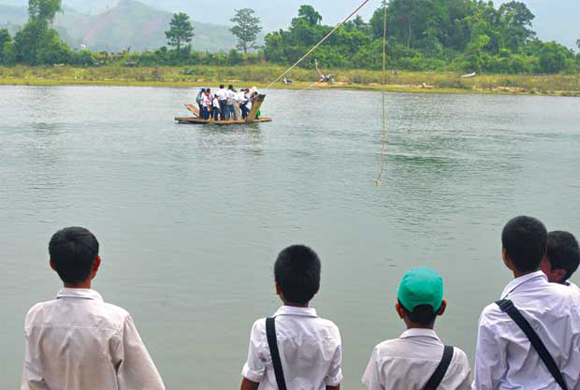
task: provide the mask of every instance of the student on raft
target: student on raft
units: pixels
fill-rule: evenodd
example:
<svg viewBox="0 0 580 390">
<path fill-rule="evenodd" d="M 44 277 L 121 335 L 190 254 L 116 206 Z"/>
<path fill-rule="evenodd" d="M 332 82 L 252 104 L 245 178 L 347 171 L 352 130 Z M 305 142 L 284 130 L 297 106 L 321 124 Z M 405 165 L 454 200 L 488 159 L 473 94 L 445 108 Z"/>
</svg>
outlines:
<svg viewBox="0 0 580 390">
<path fill-rule="evenodd" d="M 561 231 L 553 231 L 548 234 L 547 243 L 547 251 L 546 255 L 542 261 L 541 267 L 542 271 L 546 274 L 550 282 L 562 284 L 576 289 L 580 292 L 580 287 L 569 281 L 569 279 L 579 267 L 580 263 L 580 248 L 578 242 L 572 233 Z"/>
<path fill-rule="evenodd" d="M 211 91 L 208 87 L 208 89 L 206 89 L 202 97 L 203 114 L 203 118 L 204 120 L 208 120 L 210 119 L 210 115 L 212 100 L 211 95 Z"/>
<path fill-rule="evenodd" d="M 227 91 L 224 86 L 225 85 L 221 84 L 216 94 L 218 98 L 219 102 L 220 118 L 221 121 L 226 120 L 227 102 Z"/>
<path fill-rule="evenodd" d="M 80 227 L 69 227 L 55 233 L 49 242 L 50 267 L 57 272 L 64 285 L 57 295 L 55 300 L 39 303 L 33 306 L 26 316 L 25 325 L 26 347 L 21 390 L 44 389 L 79 390 L 134 389 L 164 390 L 163 382 L 128 312 L 121 308 L 104 302 L 99 293 L 91 289 L 92 280 L 97 276 L 102 261 L 99 255 L 99 244 L 92 232 Z"/>
<path fill-rule="evenodd" d="M 248 358 L 242 370 L 243 380 L 241 386 L 241 390 L 273 390 L 282 388 L 281 381 L 290 389 L 329 390 L 334 389 L 338 390 L 343 377 L 341 368 L 342 354 L 340 331 L 335 324 L 318 316 L 314 308 L 309 308 L 309 303 L 319 290 L 320 284 L 321 263 L 316 253 L 308 247 L 300 245 L 287 247 L 279 254 L 274 266 L 275 288 L 284 305 L 278 309 L 271 319 L 259 319 L 253 325 L 250 338 Z M 277 375 L 274 367 L 280 367 L 283 379 Z"/>
<path fill-rule="evenodd" d="M 249 92 L 249 89 L 241 89 L 238 93 L 238 98 L 241 115 L 242 119 L 246 119 L 248 115 L 248 111 L 249 111 L 247 107 L 248 99 L 246 93 Z"/>
<path fill-rule="evenodd" d="M 196 97 L 196 102 L 198 105 L 199 113 L 199 117 L 202 119 L 204 119 L 203 112 L 203 97 L 205 93 L 205 88 L 202 88 Z"/>
<path fill-rule="evenodd" d="M 501 300 L 486 307 L 480 317 L 476 352 L 475 373 L 472 390 L 533 389 L 580 389 L 580 293 L 574 289 L 555 283 L 549 283 L 547 277 L 539 268 L 546 253 L 547 231 L 543 224 L 535 218 L 520 216 L 508 221 L 502 232 L 502 251 L 503 263 L 514 274 L 514 280 L 507 285 L 501 295 Z"/>
<path fill-rule="evenodd" d="M 220 104 L 219 99 L 217 94 L 215 95 L 214 95 L 212 103 L 212 117 L 214 121 L 218 121 L 220 118 Z"/>
<path fill-rule="evenodd" d="M 466 355 L 461 349 L 453 347 L 445 347 L 433 329 L 437 317 L 444 314 L 447 304 L 443 297 L 443 279 L 437 272 L 428 268 L 423 267 L 407 271 L 398 288 L 398 299 L 395 309 L 399 317 L 405 322 L 407 329 L 399 338 L 385 341 L 377 345 L 374 349 L 362 380 L 368 390 L 423 389 L 460 390 L 468 390 L 470 386 L 470 366 Z"/>
<path fill-rule="evenodd" d="M 236 97 L 236 93 L 234 89 L 233 85 L 229 85 L 228 88 L 227 95 L 226 93 L 227 99 L 227 103 L 226 120 L 230 120 L 233 116 L 233 120 L 237 120 L 236 112 L 234 108 L 234 105 Z"/>
</svg>

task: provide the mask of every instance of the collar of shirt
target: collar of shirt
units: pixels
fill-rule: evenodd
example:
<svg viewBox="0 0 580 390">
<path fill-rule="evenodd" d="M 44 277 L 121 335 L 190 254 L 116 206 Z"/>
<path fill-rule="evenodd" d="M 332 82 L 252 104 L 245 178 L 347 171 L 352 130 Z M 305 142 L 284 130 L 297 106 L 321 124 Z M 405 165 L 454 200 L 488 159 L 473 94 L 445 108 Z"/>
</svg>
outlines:
<svg viewBox="0 0 580 390">
<path fill-rule="evenodd" d="M 402 333 L 402 335 L 398 338 L 404 339 L 414 337 L 429 337 L 437 340 L 440 341 L 439 337 L 437 335 L 434 330 L 430 329 L 412 328 L 411 328 Z"/>
<path fill-rule="evenodd" d="M 538 285 L 548 283 L 547 277 L 541 270 L 517 278 L 511 281 L 504 289 L 501 295 L 501 299 L 505 299 L 512 293 L 521 286 L 525 284 L 530 287 L 537 287 Z"/>
<path fill-rule="evenodd" d="M 283 306 L 278 309 L 274 315 L 274 316 L 285 315 L 292 315 L 312 317 L 318 317 L 318 316 L 315 309 L 313 308 L 305 308 L 289 306 Z"/>
<path fill-rule="evenodd" d="M 65 298 L 69 298 L 86 299 L 103 301 L 102 297 L 97 291 L 90 289 L 63 288 L 58 292 L 56 299 Z"/>
</svg>

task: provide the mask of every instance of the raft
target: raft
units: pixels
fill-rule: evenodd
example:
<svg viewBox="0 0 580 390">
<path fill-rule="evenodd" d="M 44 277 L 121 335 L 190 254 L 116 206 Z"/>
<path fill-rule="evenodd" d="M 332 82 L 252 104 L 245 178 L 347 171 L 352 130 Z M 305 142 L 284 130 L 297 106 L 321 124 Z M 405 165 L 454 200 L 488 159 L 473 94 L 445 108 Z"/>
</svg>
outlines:
<svg viewBox="0 0 580 390">
<path fill-rule="evenodd" d="M 252 104 L 252 108 L 245 120 L 236 120 L 216 121 L 212 119 L 205 120 L 200 118 L 199 108 L 187 103 L 185 106 L 194 116 L 190 117 L 175 117 L 175 121 L 179 124 L 222 125 L 244 125 L 258 123 L 271 122 L 273 119 L 266 117 L 262 117 L 258 118 L 257 115 L 260 108 L 265 99 L 265 95 L 262 94 L 257 97 Z"/>
</svg>

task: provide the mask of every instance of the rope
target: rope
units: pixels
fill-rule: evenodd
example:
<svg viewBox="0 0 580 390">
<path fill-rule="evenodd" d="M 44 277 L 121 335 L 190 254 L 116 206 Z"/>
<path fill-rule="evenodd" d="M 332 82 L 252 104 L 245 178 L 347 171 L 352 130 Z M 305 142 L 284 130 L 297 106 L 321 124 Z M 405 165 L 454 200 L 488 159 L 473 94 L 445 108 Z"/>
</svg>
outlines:
<svg viewBox="0 0 580 390">
<path fill-rule="evenodd" d="M 364 0 L 362 4 L 357 7 L 354 11 L 341 22 L 331 31 L 314 46 L 303 56 L 293 65 L 284 72 L 276 79 L 269 84 L 267 88 L 268 89 L 282 78 L 298 65 L 305 59 L 317 48 L 323 43 L 351 18 L 359 12 L 367 3 L 372 0 Z"/>
<path fill-rule="evenodd" d="M 387 4 L 386 0 L 383 0 L 383 19 L 384 17 L 383 25 L 384 29 L 383 36 L 383 51 L 382 74 L 382 82 L 383 86 L 382 97 L 382 120 L 383 132 L 382 137 L 381 160 L 381 168 L 377 178 L 375 181 L 375 185 L 378 186 L 382 183 L 382 177 L 386 168 L 387 159 L 386 158 L 387 135 L 386 116 L 386 94 L 385 90 L 386 82 L 386 62 L 387 58 L 386 54 L 387 22 Z"/>
</svg>

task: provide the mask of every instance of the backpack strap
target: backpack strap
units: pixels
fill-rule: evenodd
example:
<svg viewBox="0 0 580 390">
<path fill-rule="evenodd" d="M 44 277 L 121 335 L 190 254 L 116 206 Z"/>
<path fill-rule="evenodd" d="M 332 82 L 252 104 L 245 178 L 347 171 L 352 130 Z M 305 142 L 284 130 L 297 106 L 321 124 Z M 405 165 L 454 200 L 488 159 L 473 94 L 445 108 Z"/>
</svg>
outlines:
<svg viewBox="0 0 580 390">
<path fill-rule="evenodd" d="M 436 390 L 441 383 L 448 369 L 454 354 L 454 347 L 445 345 L 444 349 L 443 354 L 441 361 L 425 386 L 423 390 Z"/>
<path fill-rule="evenodd" d="M 268 344 L 270 352 L 272 358 L 273 366 L 277 384 L 279 390 L 287 390 L 280 356 L 278 347 L 277 340 L 275 325 L 275 317 L 270 317 L 266 319 L 266 331 Z"/>
<path fill-rule="evenodd" d="M 495 302 L 503 312 L 509 315 L 512 320 L 518 325 L 528 338 L 532 345 L 539 355 L 541 359 L 548 369 L 562 390 L 568 390 L 568 388 L 562 374 L 552 356 L 530 324 L 516 307 L 510 299 L 504 299 Z"/>
</svg>

